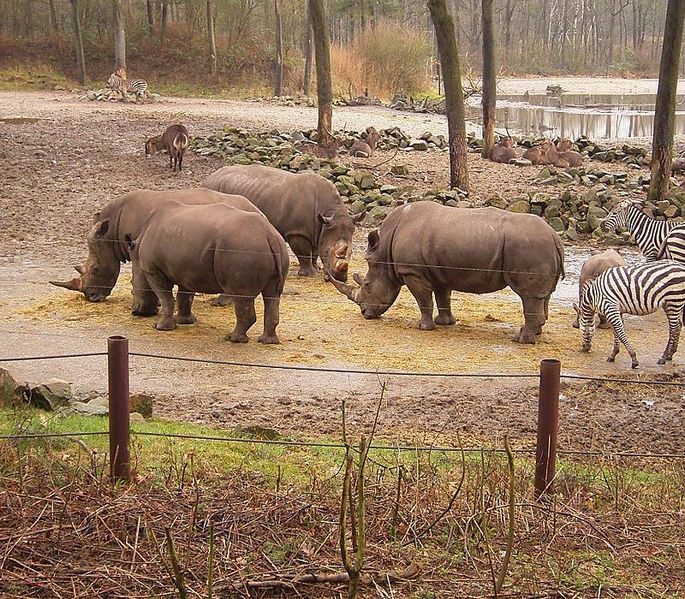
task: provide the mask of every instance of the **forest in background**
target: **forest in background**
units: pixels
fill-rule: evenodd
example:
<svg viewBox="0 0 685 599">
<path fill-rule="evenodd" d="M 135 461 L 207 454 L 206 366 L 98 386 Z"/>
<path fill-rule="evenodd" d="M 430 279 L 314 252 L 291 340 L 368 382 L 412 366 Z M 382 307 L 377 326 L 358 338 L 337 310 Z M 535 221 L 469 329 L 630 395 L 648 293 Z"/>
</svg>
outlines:
<svg viewBox="0 0 685 599">
<path fill-rule="evenodd" d="M 72 9 L 75 2 L 81 25 L 88 79 L 104 82 L 115 66 L 113 8 L 118 6 L 125 29 L 127 66 L 131 77 L 145 77 L 152 85 L 189 84 L 224 91 L 239 89 L 273 94 L 276 71 L 277 32 L 281 32 L 283 59 L 283 93 L 296 94 L 307 88 L 305 72 L 312 46 L 305 0 L 7 0 L 0 5 L 0 66 L 3 70 L 29 67 L 51 69 L 68 78 L 76 76 Z M 655 76 L 658 70 L 667 0 L 494 0 L 496 60 L 500 75 L 609 74 L 624 76 Z M 341 96 L 367 94 L 387 98 L 400 89 L 413 94 L 429 91 L 435 81 L 438 65 L 434 31 L 424 0 L 326 0 L 332 46 L 331 53 L 334 92 Z M 481 0 L 449 0 L 460 48 L 463 74 L 481 72 Z M 210 23 L 214 31 L 216 54 L 211 59 Z M 277 12 L 282 25 L 277 26 Z"/>
</svg>

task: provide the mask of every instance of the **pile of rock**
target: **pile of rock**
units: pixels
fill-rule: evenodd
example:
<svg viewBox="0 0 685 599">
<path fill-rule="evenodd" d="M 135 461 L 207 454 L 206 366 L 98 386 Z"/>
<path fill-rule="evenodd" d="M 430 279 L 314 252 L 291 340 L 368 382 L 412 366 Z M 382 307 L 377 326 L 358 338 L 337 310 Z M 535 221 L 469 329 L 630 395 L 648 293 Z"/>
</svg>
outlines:
<svg viewBox="0 0 685 599">
<path fill-rule="evenodd" d="M 109 88 L 103 88 L 98 90 L 89 90 L 79 98 L 80 100 L 95 101 L 122 102 L 121 101 L 127 102 L 140 103 L 141 101 L 135 94 L 132 94 L 124 92 L 124 97 L 122 100 L 122 94 Z M 158 94 L 148 92 L 143 102 L 158 102 L 163 101 L 162 96 Z"/>
<path fill-rule="evenodd" d="M 313 130 L 284 133 L 277 130 L 260 133 L 255 133 L 236 128 L 228 127 L 221 132 L 204 137 L 195 138 L 191 144 L 193 151 L 200 155 L 221 157 L 231 164 L 262 164 L 294 172 L 311 170 L 318 173 L 333 182 L 344 200 L 355 214 L 367 212 L 363 224 L 367 226 L 377 226 L 394 207 L 410 202 L 427 199 L 448 205 L 469 205 L 465 201 L 467 194 L 460 190 L 422 190 L 412 185 L 383 185 L 372 171 L 361 168 L 355 168 L 311 155 L 298 149 L 298 143 L 317 140 L 317 132 Z M 406 151 L 445 147 L 446 143 L 443 137 L 427 133 L 415 140 L 406 135 L 398 127 L 381 131 L 380 148 L 387 149 L 397 148 Z M 361 136 L 355 132 L 335 132 L 336 136 L 348 147 Z M 398 178 L 409 176 L 409 168 L 403 164 L 395 164 L 390 167 L 391 174 Z"/>
</svg>

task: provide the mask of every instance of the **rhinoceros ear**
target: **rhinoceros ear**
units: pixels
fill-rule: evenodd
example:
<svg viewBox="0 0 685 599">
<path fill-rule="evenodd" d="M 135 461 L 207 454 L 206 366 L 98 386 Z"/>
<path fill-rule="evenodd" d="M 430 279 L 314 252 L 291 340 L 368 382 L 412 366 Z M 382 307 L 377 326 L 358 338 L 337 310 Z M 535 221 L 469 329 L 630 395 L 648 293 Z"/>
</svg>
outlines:
<svg viewBox="0 0 685 599">
<path fill-rule="evenodd" d="M 127 246 L 130 251 L 133 251 L 136 245 L 136 241 L 132 238 L 130 234 L 126 234 L 124 238 Z"/>
<path fill-rule="evenodd" d="M 374 252 L 378 247 L 380 240 L 379 234 L 377 230 L 372 230 L 368 236 L 368 240 L 367 253 Z"/>
<path fill-rule="evenodd" d="M 329 227 L 333 224 L 334 218 L 333 214 L 329 215 L 325 215 L 321 213 L 318 213 L 318 217 L 325 227 Z"/>
<path fill-rule="evenodd" d="M 99 219 L 101 212 L 99 211 L 94 213 L 92 223 L 93 225 L 97 223 L 99 220 Z"/>
</svg>

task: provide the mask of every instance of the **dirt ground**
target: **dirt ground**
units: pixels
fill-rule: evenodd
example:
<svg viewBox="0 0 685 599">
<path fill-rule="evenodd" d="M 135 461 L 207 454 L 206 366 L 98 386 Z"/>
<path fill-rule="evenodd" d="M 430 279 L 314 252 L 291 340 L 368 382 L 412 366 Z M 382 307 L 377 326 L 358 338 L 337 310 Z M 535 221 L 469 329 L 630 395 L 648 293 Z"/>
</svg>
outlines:
<svg viewBox="0 0 685 599">
<path fill-rule="evenodd" d="M 166 333 L 156 332 L 150 319 L 133 318 L 129 311 L 130 270 L 126 267 L 112 296 L 103 304 L 89 304 L 79 295 L 47 285 L 48 279 L 72 277 L 72 265 L 82 263 L 86 253 L 84 238 L 94 212 L 109 200 L 135 188 L 170 189 L 193 186 L 222 164 L 218 160 L 189 154 L 183 174 L 171 174 L 162 155 L 145 160 L 142 141 L 174 121 L 183 121 L 195 136 L 210 133 L 225 125 L 289 130 L 315 126 L 315 110 L 248 102 L 173 99 L 165 103 L 140 106 L 84 102 L 69 94 L 42 92 L 34 93 L 0 93 L 0 310 L 0 357 L 103 351 L 108 334 L 127 335 L 134 351 L 255 363 L 303 365 L 349 369 L 424 371 L 442 373 L 534 374 L 541 358 L 560 358 L 566 373 L 633 377 L 625 351 L 614 365 L 604 362 L 611 346 L 611 332 L 598 331 L 592 353 L 581 353 L 579 332 L 569 327 L 579 268 L 590 249 L 567 246 L 567 276 L 553 297 L 550 319 L 537 346 L 520 346 L 509 341 L 522 320 L 519 300 L 509 291 L 483 296 L 452 295 L 458 325 L 427 332 L 417 330 L 418 311 L 407 291 L 380 321 L 364 321 L 357 308 L 320 279 L 289 277 L 282 305 L 279 347 L 256 344 L 262 327 L 259 319 L 247 345 L 234 345 L 222 340 L 235 321 L 231 308 L 211 308 L 208 297 L 197 300 L 198 325 Z M 131 390 L 154 394 L 156 415 L 229 427 L 259 424 L 290 434 L 339 434 L 341 399 L 348 398 L 353 426 L 365 426 L 371 421 L 382 380 L 389 385 L 380 423 L 382 437 L 408 441 L 449 440 L 458 432 L 472 443 L 498 443 L 507 431 L 519 448 L 534 443 L 537 384 L 536 379 L 372 376 L 221 366 L 132 357 Z M 625 387 L 563 382 L 561 447 L 623 450 L 682 451 L 685 426 L 685 402 L 679 388 Z M 71 380 L 80 394 L 107 389 L 104 358 L 95 358 L 13 363 L 8 367 L 17 377 L 35 381 L 54 376 Z M 684 360 L 679 354 L 672 366 L 656 367 L 668 331 L 662 314 L 640 319 L 628 318 L 628 335 L 637 345 L 641 375 L 680 376 Z M 445 131 L 444 117 L 406 114 L 379 108 L 335 110 L 336 126 L 360 130 L 372 123 L 378 128 L 397 125 L 414 134 Z M 469 154 L 472 195 L 507 194 L 531 188 L 537 168 L 493 164 Z M 445 186 L 448 177 L 446 153 L 413 153 L 394 160 L 408 163 L 417 187 Z M 353 270 L 364 273 L 363 253 L 366 231 L 356 232 Z M 366 163 L 373 165 L 385 159 L 381 154 Z"/>
</svg>

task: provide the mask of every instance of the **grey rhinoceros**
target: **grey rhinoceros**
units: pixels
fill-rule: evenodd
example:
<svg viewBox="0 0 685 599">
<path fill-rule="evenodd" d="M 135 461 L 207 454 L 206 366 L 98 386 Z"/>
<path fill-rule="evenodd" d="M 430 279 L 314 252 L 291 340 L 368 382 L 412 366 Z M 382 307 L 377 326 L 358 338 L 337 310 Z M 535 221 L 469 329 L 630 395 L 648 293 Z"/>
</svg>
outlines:
<svg viewBox="0 0 685 599">
<path fill-rule="evenodd" d="M 255 206 L 243 196 L 224 194 L 203 188 L 192 188 L 172 191 L 160 191 L 138 190 L 130 192 L 108 203 L 94 217 L 94 223 L 87 237 L 88 257 L 83 267 L 75 266 L 80 276 L 68 281 L 50 281 L 54 285 L 83 293 L 86 299 L 93 302 L 103 301 L 109 296 L 119 276 L 121 263 L 131 261 L 125 238 L 126 233 L 136 238 L 146 222 L 160 206 L 170 201 L 181 202 L 188 205 L 222 203 L 250 212 L 260 212 Z M 148 316 L 157 313 L 157 302 L 155 297 L 153 304 L 147 304 L 134 293 L 132 311 L 134 315 Z"/>
<path fill-rule="evenodd" d="M 394 303 L 402 285 L 406 285 L 416 300 L 421 311 L 420 329 L 434 329 L 437 325 L 450 325 L 456 322 L 451 310 L 450 290 L 479 294 L 497 291 L 508 286 L 522 298 L 525 323 L 513 340 L 523 343 L 534 343 L 547 318 L 549 298 L 564 270 L 563 246 L 560 238 L 544 220 L 534 215 L 511 213 L 495 208 L 463 209 L 444 206 L 428 201 L 421 201 L 396 208 L 386 217 L 379 230 L 369 232 L 367 252 L 368 271 L 364 279 L 355 273 L 354 278 L 360 287 L 332 281 L 336 288 L 360 306 L 363 316 L 368 319 L 379 317 Z M 438 316 L 433 320 L 433 294 L 438 307 Z"/>
<path fill-rule="evenodd" d="M 300 264 L 298 275 L 311 276 L 317 273 L 317 257 L 321 257 L 325 271 L 338 280 L 346 281 L 355 222 L 350 215 L 334 185 L 319 174 L 311 173 L 292 173 L 275 168 L 258 165 L 224 166 L 200 182 L 203 187 L 226 193 L 243 195 L 262 211 L 288 243 L 297 257 Z"/>
<path fill-rule="evenodd" d="M 162 308 L 161 317 L 155 327 L 160 330 L 172 330 L 179 324 L 191 324 L 197 321 L 191 311 L 194 293 L 223 293 L 233 300 L 236 316 L 235 330 L 226 337 L 233 342 L 248 342 L 247 331 L 256 321 L 254 302 L 256 296 L 261 294 L 264 302 L 264 331 L 258 340 L 263 343 L 279 343 L 276 330 L 279 320 L 279 304 L 289 266 L 288 249 L 282 237 L 263 215 L 244 211 L 224 204 L 188 205 L 175 202 L 166 202 L 155 211 L 154 216 L 145 223 L 136 239 L 126 236 L 133 264 L 134 280 L 134 291 L 149 306 L 159 298 Z M 173 286 L 178 285 L 177 299 L 178 315 L 174 316 Z M 147 287 L 138 287 L 140 281 L 146 281 Z"/>
</svg>

